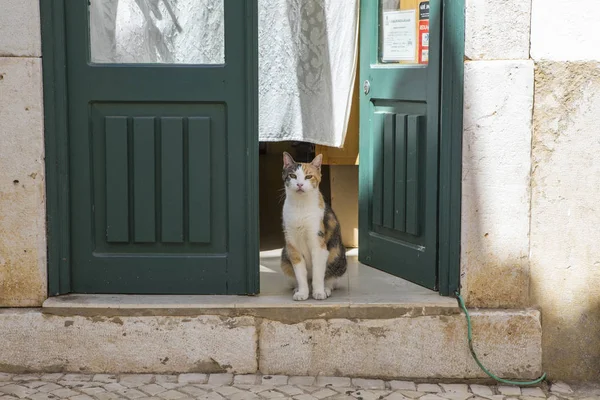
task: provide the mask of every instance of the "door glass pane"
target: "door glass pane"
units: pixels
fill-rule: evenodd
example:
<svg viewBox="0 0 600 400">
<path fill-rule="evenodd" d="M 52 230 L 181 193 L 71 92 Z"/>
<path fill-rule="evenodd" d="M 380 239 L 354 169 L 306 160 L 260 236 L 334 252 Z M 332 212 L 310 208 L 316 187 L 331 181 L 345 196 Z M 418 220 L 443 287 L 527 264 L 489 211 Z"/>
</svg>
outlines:
<svg viewBox="0 0 600 400">
<path fill-rule="evenodd" d="M 429 0 L 380 0 L 379 15 L 379 33 L 378 62 L 389 64 L 427 64 L 429 56 Z"/>
<path fill-rule="evenodd" d="M 97 63 L 156 63 L 179 64 L 223 64 L 225 60 L 224 51 L 224 7 L 223 0 L 88 0 L 90 13 L 90 35 L 91 61 Z"/>
</svg>

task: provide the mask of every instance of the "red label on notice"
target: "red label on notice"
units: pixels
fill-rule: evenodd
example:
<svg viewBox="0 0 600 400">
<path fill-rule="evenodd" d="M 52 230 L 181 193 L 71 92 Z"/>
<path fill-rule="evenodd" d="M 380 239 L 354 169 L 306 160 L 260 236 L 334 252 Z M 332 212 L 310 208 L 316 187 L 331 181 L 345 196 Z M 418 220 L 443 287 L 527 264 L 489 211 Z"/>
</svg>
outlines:
<svg viewBox="0 0 600 400">
<path fill-rule="evenodd" d="M 418 56 L 419 64 L 428 64 L 429 46 L 429 20 L 419 20 L 419 33 L 418 44 L 419 42 Z"/>
</svg>

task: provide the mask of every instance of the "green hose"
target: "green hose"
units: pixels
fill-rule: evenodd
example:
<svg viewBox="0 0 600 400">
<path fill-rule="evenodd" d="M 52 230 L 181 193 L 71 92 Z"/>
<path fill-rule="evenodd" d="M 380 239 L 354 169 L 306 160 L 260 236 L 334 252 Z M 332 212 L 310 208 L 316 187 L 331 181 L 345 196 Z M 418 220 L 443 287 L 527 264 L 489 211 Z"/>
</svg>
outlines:
<svg viewBox="0 0 600 400">
<path fill-rule="evenodd" d="M 479 367 L 490 377 L 501 383 L 512 385 L 525 386 L 534 385 L 538 384 L 546 379 L 546 373 L 543 373 L 543 375 L 537 379 L 532 381 L 513 381 L 500 378 L 495 375 L 486 369 L 480 361 L 477 356 L 473 347 L 472 336 L 472 328 L 471 319 L 466 307 L 463 299 L 457 290 L 455 293 L 459 306 L 464 312 L 466 317 L 467 322 L 468 334 L 468 343 L 470 352 Z"/>
</svg>

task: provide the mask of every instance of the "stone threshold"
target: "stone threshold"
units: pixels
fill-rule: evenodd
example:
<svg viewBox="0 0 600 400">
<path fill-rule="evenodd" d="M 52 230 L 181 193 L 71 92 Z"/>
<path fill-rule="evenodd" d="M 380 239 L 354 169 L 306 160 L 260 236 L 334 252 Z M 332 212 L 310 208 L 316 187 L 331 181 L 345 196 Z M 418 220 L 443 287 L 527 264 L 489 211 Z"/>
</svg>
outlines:
<svg viewBox="0 0 600 400">
<path fill-rule="evenodd" d="M 120 295 L 98 294 L 72 294 L 48 298 L 43 304 L 42 313 L 63 316 L 102 316 L 107 317 L 130 316 L 188 316 L 211 315 L 227 317 L 249 316 L 287 323 L 295 323 L 310 319 L 384 319 L 429 316 L 455 315 L 460 313 L 455 300 L 438 296 L 415 298 L 399 296 L 397 301 L 379 301 L 375 298 L 361 299 L 354 299 L 346 297 L 332 297 L 324 301 L 309 300 L 302 302 L 293 301 L 290 296 L 274 295 L 247 296 L 167 295 Z"/>
<path fill-rule="evenodd" d="M 318 375 L 394 379 L 401 378 L 422 379 L 478 379 L 486 377 L 472 359 L 467 346 L 465 317 L 460 314 L 371 319 L 315 318 L 293 323 L 249 316 L 228 317 L 213 315 L 187 316 L 64 316 L 47 314 L 38 309 L 2 309 L 0 316 L 0 370 L 17 373 L 33 372 L 128 373 L 218 373 L 314 376 Z M 541 372 L 541 325 L 539 312 L 534 310 L 472 311 L 473 326 L 476 347 L 487 367 L 503 377 L 529 379 L 537 377 Z"/>
</svg>

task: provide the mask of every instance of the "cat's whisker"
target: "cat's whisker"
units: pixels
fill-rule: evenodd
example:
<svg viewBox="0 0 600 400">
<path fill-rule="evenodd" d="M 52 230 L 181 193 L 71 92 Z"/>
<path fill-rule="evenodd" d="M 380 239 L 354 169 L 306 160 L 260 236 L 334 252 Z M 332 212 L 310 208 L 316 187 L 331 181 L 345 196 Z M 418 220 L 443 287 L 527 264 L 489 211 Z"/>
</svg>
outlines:
<svg viewBox="0 0 600 400">
<path fill-rule="evenodd" d="M 283 203 L 286 197 L 285 188 L 281 188 L 277 190 L 279 191 L 278 198 L 278 202 L 279 204 Z"/>
</svg>

